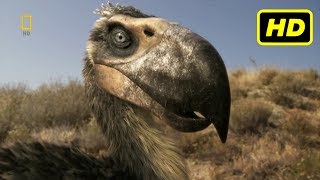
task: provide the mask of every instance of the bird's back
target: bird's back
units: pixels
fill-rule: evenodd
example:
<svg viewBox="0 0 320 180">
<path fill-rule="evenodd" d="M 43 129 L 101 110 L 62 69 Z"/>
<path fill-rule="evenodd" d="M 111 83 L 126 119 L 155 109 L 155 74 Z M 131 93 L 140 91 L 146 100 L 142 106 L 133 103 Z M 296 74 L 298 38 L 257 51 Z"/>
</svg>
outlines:
<svg viewBox="0 0 320 180">
<path fill-rule="evenodd" d="M 24 179 L 22 180 L 30 179 L 34 180 L 39 179 L 114 179 L 138 179 L 133 177 L 124 168 L 117 164 L 110 158 L 98 159 L 92 156 L 82 152 L 77 148 L 60 145 L 46 143 L 35 142 L 31 143 L 19 143 L 7 148 L 0 148 L 0 179 Z"/>
</svg>

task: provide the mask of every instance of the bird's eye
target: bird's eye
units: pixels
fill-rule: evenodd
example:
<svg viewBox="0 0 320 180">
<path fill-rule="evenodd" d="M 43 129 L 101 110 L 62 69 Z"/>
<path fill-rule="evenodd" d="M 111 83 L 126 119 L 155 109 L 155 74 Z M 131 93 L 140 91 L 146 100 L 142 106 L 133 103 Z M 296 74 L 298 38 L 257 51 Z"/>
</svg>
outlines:
<svg viewBox="0 0 320 180">
<path fill-rule="evenodd" d="M 127 48 L 131 45 L 131 41 L 130 37 L 126 31 L 122 29 L 118 28 L 115 28 L 111 31 L 110 36 L 111 34 L 111 40 L 114 45 L 119 48 Z"/>
<path fill-rule="evenodd" d="M 126 38 L 123 33 L 119 32 L 115 35 L 115 39 L 118 43 L 122 43 L 126 42 Z"/>
<path fill-rule="evenodd" d="M 115 56 L 120 57 L 126 57 L 133 54 L 138 47 L 139 43 L 138 38 L 137 39 L 135 35 L 134 37 L 134 33 L 122 25 L 117 23 L 111 23 L 113 24 L 108 24 L 108 29 L 106 32 L 106 37 L 104 40 L 106 44 L 105 43 L 107 49 L 106 50 L 112 54 L 109 54 Z"/>
</svg>

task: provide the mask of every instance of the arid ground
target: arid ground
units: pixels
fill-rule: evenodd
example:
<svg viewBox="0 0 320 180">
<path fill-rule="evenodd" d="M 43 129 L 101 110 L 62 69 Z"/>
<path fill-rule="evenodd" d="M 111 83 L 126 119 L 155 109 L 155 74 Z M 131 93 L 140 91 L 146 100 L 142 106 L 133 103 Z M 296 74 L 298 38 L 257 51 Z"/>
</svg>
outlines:
<svg viewBox="0 0 320 180">
<path fill-rule="evenodd" d="M 282 70 L 271 67 L 265 67 L 254 70 L 248 70 L 240 69 L 229 72 L 232 98 L 231 120 L 228 140 L 226 144 L 221 143 L 213 127 L 209 126 L 206 130 L 196 133 L 180 133 L 163 124 L 159 128 L 176 140 L 188 162 L 192 179 L 320 179 L 320 74 L 315 70 Z M 86 152 L 98 156 L 102 156 L 107 153 L 106 148 L 108 142 L 104 142 L 100 130 L 90 113 L 84 93 L 84 88 L 81 82 L 76 80 L 70 80 L 67 84 L 56 82 L 45 84 L 35 90 L 31 90 L 24 84 L 11 84 L 0 87 L 0 144 L 7 145 L 16 142 L 28 142 L 36 140 L 47 141 L 54 143 L 66 143 L 80 148 Z"/>
</svg>

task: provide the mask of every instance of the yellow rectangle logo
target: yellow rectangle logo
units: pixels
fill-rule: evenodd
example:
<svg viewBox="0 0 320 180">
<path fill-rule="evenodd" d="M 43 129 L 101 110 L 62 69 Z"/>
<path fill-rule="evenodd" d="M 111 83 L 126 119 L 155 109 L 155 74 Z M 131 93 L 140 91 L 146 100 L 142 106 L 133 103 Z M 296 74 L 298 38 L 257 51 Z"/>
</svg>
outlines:
<svg viewBox="0 0 320 180">
<path fill-rule="evenodd" d="M 313 14 L 310 10 L 306 9 L 261 9 L 257 14 L 257 41 L 260 45 L 265 46 L 307 46 L 313 43 Z"/>
<path fill-rule="evenodd" d="M 25 15 L 21 15 L 21 30 L 24 31 L 31 31 L 32 29 L 32 15 L 28 14 L 23 14 Z"/>
</svg>

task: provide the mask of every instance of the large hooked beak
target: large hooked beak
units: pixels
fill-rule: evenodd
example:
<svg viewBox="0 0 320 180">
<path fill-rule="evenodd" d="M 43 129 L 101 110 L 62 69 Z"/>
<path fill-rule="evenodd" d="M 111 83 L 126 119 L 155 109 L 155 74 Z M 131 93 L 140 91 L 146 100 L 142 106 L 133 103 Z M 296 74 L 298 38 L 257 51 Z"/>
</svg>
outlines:
<svg viewBox="0 0 320 180">
<path fill-rule="evenodd" d="M 110 20 L 119 21 L 134 33 L 139 38 L 140 46 L 137 51 L 135 56 L 114 62 L 102 59 L 94 61 L 96 70 L 100 72 L 99 85 L 113 95 L 149 110 L 166 120 L 168 124 L 179 131 L 188 132 L 192 132 L 201 130 L 213 123 L 217 131 L 222 142 L 225 142 L 227 138 L 230 108 L 230 91 L 227 73 L 225 66 L 220 56 L 214 47 L 202 37 L 179 25 L 159 18 L 127 18 L 123 19 L 121 16 Z M 146 26 L 154 32 L 153 37 L 147 37 L 143 32 Z"/>
</svg>

